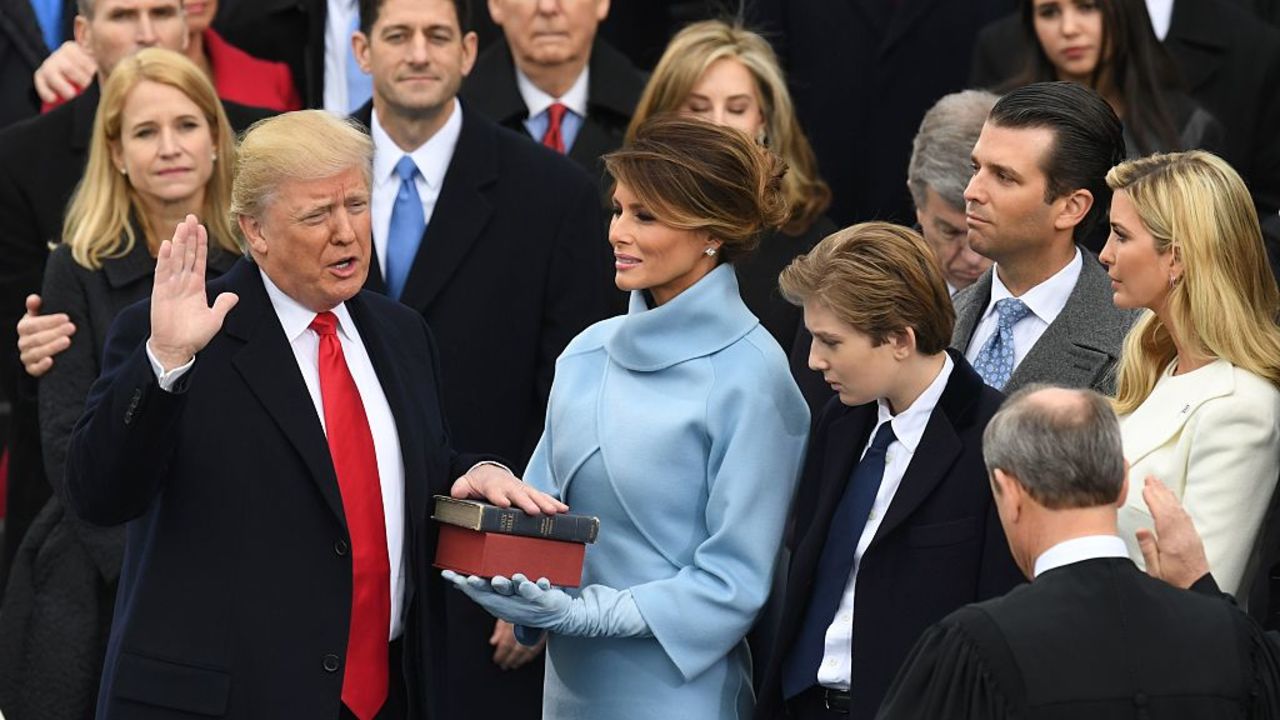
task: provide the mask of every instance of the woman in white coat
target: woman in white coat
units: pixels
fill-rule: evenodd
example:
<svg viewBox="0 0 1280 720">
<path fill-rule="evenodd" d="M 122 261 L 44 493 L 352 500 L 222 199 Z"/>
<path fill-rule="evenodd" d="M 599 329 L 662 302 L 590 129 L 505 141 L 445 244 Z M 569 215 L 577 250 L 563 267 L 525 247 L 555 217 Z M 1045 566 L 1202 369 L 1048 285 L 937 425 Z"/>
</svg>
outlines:
<svg viewBox="0 0 1280 720">
<path fill-rule="evenodd" d="M 1280 306 L 1280 293 L 1269 270 L 1256 212 L 1244 183 L 1228 164 L 1210 153 L 1197 151 L 1156 155 L 1120 164 L 1106 178 L 1114 193 L 1111 210 L 1112 232 L 1100 256 L 1111 277 L 1117 307 L 1148 309 L 1126 339 L 1118 371 L 1116 410 L 1120 415 L 1125 453 L 1136 488 L 1144 476 L 1156 476 L 1180 497 L 1204 541 L 1213 574 L 1227 593 L 1247 590 L 1246 571 L 1280 472 L 1280 331 L 1276 324 Z M 1134 531 L 1154 526 L 1139 493 L 1131 492 L 1120 514 L 1120 528 L 1135 561 L 1143 562 Z"/>
<path fill-rule="evenodd" d="M 543 718 L 558 720 L 683 718 L 748 720 L 754 708 L 750 657 L 744 639 L 766 599 L 808 432 L 809 411 L 791 376 L 784 352 L 742 301 L 731 263 L 752 250 L 762 232 L 783 222 L 788 208 L 780 190 L 784 163 L 741 132 L 691 118 L 659 117 L 644 123 L 629 146 L 604 158 L 615 183 L 610 234 L 618 287 L 631 292 L 629 313 L 593 325 L 573 340 L 558 359 L 544 433 L 526 471 L 525 481 L 565 501 L 577 512 L 601 517 L 599 541 L 587 550 L 582 590 L 569 593 L 523 579 L 446 577 L 499 618 L 515 623 L 520 640 L 536 639 L 538 627 L 549 632 Z"/>
</svg>

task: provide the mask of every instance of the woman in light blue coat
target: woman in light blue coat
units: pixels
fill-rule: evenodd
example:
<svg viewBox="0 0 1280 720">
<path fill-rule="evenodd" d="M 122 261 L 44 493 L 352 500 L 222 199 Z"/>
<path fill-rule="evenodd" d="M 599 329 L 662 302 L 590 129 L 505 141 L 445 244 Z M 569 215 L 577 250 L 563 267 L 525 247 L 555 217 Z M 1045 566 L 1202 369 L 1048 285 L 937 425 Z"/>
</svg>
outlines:
<svg viewBox="0 0 1280 720">
<path fill-rule="evenodd" d="M 631 293 L 629 313 L 593 325 L 572 341 L 558 361 L 544 432 L 524 479 L 567 502 L 575 512 L 601 517 L 600 540 L 587 551 L 582 591 L 564 591 L 524 579 L 446 577 L 496 616 L 515 623 L 522 642 L 549 633 L 543 717 L 550 719 L 751 718 L 753 704 L 750 657 L 744 639 L 769 594 L 774 563 L 807 438 L 810 416 L 780 347 L 743 304 L 730 262 L 750 251 L 762 231 L 785 220 L 781 161 L 739 132 L 697 120 L 662 117 L 648 120 L 628 147 L 605 158 L 616 183 L 610 240 L 615 252 L 616 284 Z"/>
</svg>

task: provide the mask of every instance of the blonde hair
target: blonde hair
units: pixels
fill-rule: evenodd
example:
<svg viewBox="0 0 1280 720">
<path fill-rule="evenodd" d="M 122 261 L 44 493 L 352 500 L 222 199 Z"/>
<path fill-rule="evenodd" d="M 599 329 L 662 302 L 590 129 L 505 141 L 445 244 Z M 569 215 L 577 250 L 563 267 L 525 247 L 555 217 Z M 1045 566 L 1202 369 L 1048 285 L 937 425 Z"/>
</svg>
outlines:
<svg viewBox="0 0 1280 720">
<path fill-rule="evenodd" d="M 751 140 L 744 132 L 696 118 L 666 115 L 652 118 L 639 127 L 632 142 L 603 158 L 610 176 L 631 190 L 661 223 L 678 229 L 704 231 L 721 242 L 719 262 L 732 262 L 754 250 L 764 229 L 779 227 L 788 212 L 781 188 L 787 166 L 774 154 Z"/>
<path fill-rule="evenodd" d="M 908 228 L 885 222 L 866 222 L 832 233 L 807 254 L 796 258 L 780 273 L 779 284 L 782 294 L 791 304 L 800 305 L 812 300 L 829 309 L 837 318 L 870 337 L 878 345 L 887 341 L 889 336 L 911 327 L 915 332 L 917 349 L 926 356 L 944 352 L 951 340 L 956 315 L 934 252 L 919 234 Z"/>
<path fill-rule="evenodd" d="M 1184 268 L 1180 279 L 1170 288 L 1167 303 L 1169 321 L 1187 351 L 1223 359 L 1280 386 L 1280 291 L 1269 269 L 1256 212 L 1246 185 L 1229 164 L 1214 155 L 1201 151 L 1157 155 L 1117 164 L 1105 177 L 1112 191 L 1125 190 L 1146 230 L 1153 236 L 1158 253 L 1174 252 Z M 1123 414 L 1135 410 L 1150 394 L 1164 368 L 1177 356 L 1170 328 L 1153 312 L 1147 312 L 1127 334 L 1118 370 L 1116 411 Z"/>
<path fill-rule="evenodd" d="M 719 20 L 708 20 L 687 25 L 672 39 L 658 63 L 640 99 L 627 132 L 627 142 L 633 141 L 640 126 L 653 115 L 679 112 L 698 81 L 712 64 L 721 59 L 730 58 L 741 62 L 752 75 L 759 92 L 765 124 L 765 143 L 786 162 L 789 171 L 783 182 L 783 192 L 790 211 L 781 229 L 792 236 L 805 232 L 830 205 L 831 191 L 818 174 L 816 157 L 798 122 L 785 79 L 775 54 L 767 41 L 754 32 Z"/>
<path fill-rule="evenodd" d="M 133 213 L 147 235 L 154 236 L 160 229 L 150 227 L 136 190 L 116 168 L 112 159 L 112 146 L 121 141 L 124 107 L 130 93 L 143 82 L 154 82 L 178 89 L 197 106 L 207 121 L 218 155 L 205 189 L 200 219 L 208 228 L 210 237 L 217 245 L 234 254 L 238 250 L 227 213 L 236 156 L 235 140 L 221 103 L 210 81 L 198 67 L 179 53 L 158 48 L 147 48 L 117 64 L 103 87 L 94 123 L 86 170 L 71 199 L 64 222 L 63 237 L 77 263 L 89 269 L 100 269 L 104 260 L 123 256 L 131 252 L 138 240 L 129 218 Z"/>
<path fill-rule="evenodd" d="M 279 115 L 256 122 L 244 133 L 239 152 L 239 166 L 232 191 L 230 217 L 233 222 L 242 215 L 261 219 L 263 210 L 270 204 L 280 184 L 290 180 L 311 180 L 330 177 L 359 167 L 368 188 L 372 171 L 373 144 L 368 134 L 353 120 L 341 119 L 321 110 L 302 110 Z"/>
</svg>

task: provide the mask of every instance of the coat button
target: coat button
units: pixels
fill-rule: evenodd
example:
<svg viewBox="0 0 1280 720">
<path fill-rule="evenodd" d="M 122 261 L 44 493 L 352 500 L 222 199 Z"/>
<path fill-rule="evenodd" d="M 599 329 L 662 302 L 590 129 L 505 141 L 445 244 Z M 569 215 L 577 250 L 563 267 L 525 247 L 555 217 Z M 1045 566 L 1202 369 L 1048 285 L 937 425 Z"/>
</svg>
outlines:
<svg viewBox="0 0 1280 720">
<path fill-rule="evenodd" d="M 322 664 L 325 671 L 332 673 L 336 672 L 340 666 L 340 660 L 338 656 L 333 654 L 326 654 L 323 658 Z"/>
<path fill-rule="evenodd" d="M 1140 692 L 1136 693 L 1133 699 L 1134 705 L 1139 708 L 1145 707 L 1148 703 L 1148 698 L 1146 694 Z"/>
<path fill-rule="evenodd" d="M 346 556 L 349 550 L 349 545 L 344 539 L 340 538 L 334 542 L 334 551 L 339 556 Z"/>
</svg>

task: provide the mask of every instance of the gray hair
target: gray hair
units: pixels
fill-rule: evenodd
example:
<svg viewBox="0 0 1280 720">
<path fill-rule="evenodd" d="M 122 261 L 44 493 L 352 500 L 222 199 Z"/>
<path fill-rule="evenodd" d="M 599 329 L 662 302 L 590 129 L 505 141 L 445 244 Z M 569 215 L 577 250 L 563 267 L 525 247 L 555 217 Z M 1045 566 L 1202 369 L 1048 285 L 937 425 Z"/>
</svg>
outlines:
<svg viewBox="0 0 1280 720">
<path fill-rule="evenodd" d="M 979 90 L 966 90 L 944 96 L 925 115 L 914 139 L 908 169 L 908 186 L 917 208 L 922 208 L 926 200 L 926 189 L 931 187 L 947 204 L 962 210 L 965 205 L 963 194 L 972 174 L 971 155 L 984 123 L 998 98 L 992 93 Z"/>
<path fill-rule="evenodd" d="M 983 435 L 984 460 L 989 473 L 997 469 L 1014 476 L 1036 502 L 1050 509 L 1084 508 L 1112 504 L 1118 500 L 1125 478 L 1125 464 L 1118 421 L 1109 400 L 1092 390 L 1064 388 L 1035 384 L 1024 387 L 1009 398 L 988 424 Z"/>
<path fill-rule="evenodd" d="M 256 122 L 246 132 L 238 149 L 238 164 L 233 186 L 230 211 L 233 227 L 238 227 L 237 216 L 244 215 L 260 219 L 281 183 L 288 180 L 310 180 L 331 177 L 353 168 L 360 168 L 367 186 L 371 181 L 373 149 L 371 137 L 353 120 L 342 119 L 321 110 L 302 110 L 279 115 Z"/>
</svg>

